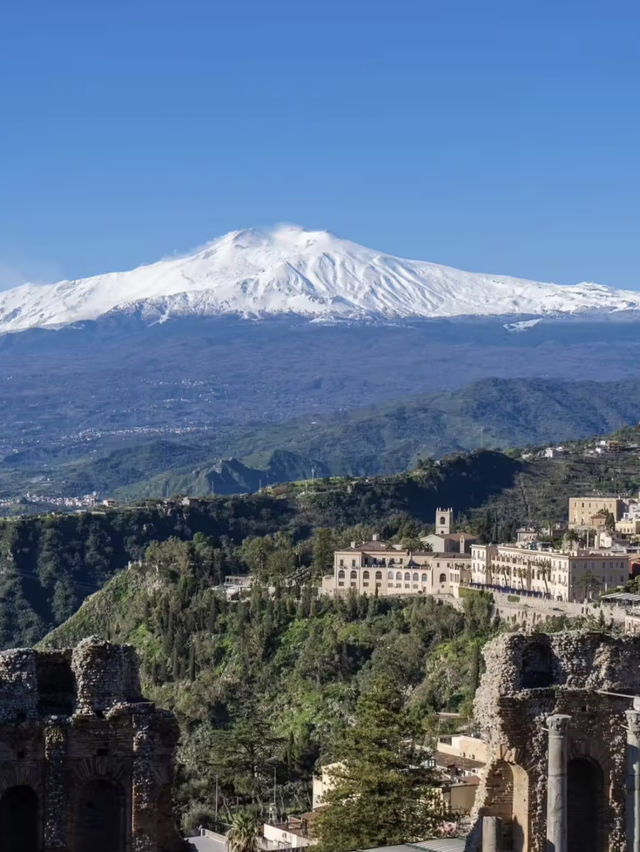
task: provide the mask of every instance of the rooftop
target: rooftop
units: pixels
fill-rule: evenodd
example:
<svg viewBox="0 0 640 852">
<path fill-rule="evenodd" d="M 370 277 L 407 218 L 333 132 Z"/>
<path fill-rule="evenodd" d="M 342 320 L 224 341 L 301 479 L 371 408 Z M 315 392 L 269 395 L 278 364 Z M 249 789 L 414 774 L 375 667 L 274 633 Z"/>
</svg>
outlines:
<svg viewBox="0 0 640 852">
<path fill-rule="evenodd" d="M 440 838 L 421 842 L 382 847 L 378 847 L 365 850 L 361 849 L 353 850 L 353 852 L 415 852 L 415 850 L 422 850 L 422 852 L 464 852 L 465 842 L 465 838 Z"/>
</svg>

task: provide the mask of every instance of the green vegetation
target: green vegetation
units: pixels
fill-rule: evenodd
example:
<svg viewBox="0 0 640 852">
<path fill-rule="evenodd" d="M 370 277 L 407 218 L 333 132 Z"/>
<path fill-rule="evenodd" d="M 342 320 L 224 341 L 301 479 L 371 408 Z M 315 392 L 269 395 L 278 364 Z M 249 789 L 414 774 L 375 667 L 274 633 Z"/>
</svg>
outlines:
<svg viewBox="0 0 640 852">
<path fill-rule="evenodd" d="M 287 553 L 293 545 L 283 537 L 220 546 L 201 535 L 186 543 L 173 539 L 149 547 L 146 560 L 120 573 L 44 641 L 49 646 L 69 645 L 90 634 L 133 644 L 139 652 L 145 694 L 176 713 L 182 729 L 178 799 L 187 818 L 217 825 L 239 809 L 265 814 L 272 800 L 275 775 L 277 811 L 305 812 L 309 806 L 310 779 L 315 767 L 341 759 L 349 742 L 346 732 L 354 715 L 373 712 L 379 681 L 394 677 L 398 715 L 396 734 L 413 731 L 415 743 L 428 749 L 437 711 L 457 711 L 467 715 L 479 674 L 479 646 L 496 629 L 490 597 L 470 596 L 463 613 L 429 598 L 383 599 L 352 596 L 339 600 L 318 597 L 303 577 L 316 573 L 326 531 L 304 546 L 295 545 L 293 565 Z M 251 559 L 271 578 L 271 588 L 257 581 L 246 598 L 228 601 L 216 588 L 220 557 L 246 570 Z M 388 781 L 398 793 L 403 784 L 390 763 Z"/>
<path fill-rule="evenodd" d="M 339 748 L 341 759 L 330 774 L 334 785 L 324 796 L 324 807 L 314 825 L 314 832 L 319 840 L 319 852 L 346 852 L 355 849 L 422 840 L 430 835 L 446 815 L 441 801 L 433 791 L 436 773 L 425 765 L 429 754 L 423 747 L 424 733 L 419 722 L 406 708 L 402 685 L 398 683 L 395 673 L 396 666 L 372 679 L 356 705 L 353 724 L 345 729 Z"/>
<path fill-rule="evenodd" d="M 240 812 L 233 816 L 227 838 L 227 844 L 228 852 L 257 852 L 258 848 L 259 825 L 254 816 L 248 813 Z"/>
<path fill-rule="evenodd" d="M 0 521 L 0 648 L 33 643 L 74 612 L 85 597 L 133 560 L 141 559 L 150 543 L 175 538 L 189 541 L 198 533 L 213 541 L 216 578 L 251 568 L 265 583 L 295 567 L 299 569 L 298 582 L 304 582 L 312 533 L 325 528 L 324 537 L 313 542 L 316 578 L 331 566 L 331 553 L 338 539 L 330 530 L 343 530 L 341 541 L 369 537 L 375 530 L 384 538 L 412 544 L 432 522 L 437 505 L 455 506 L 459 527 L 477 534 L 484 541 L 512 541 L 518 525 L 552 526 L 566 522 L 568 496 L 578 493 L 635 493 L 640 485 L 640 454 L 637 449 L 638 429 L 629 429 L 619 434 L 631 448 L 608 456 L 586 457 L 580 450 L 580 444 L 570 445 L 576 452 L 555 459 L 522 457 L 487 450 L 449 456 L 439 461 L 421 460 L 414 470 L 403 474 L 367 478 L 331 477 L 274 486 L 257 495 L 190 500 L 142 501 L 140 505 L 67 515 L 50 515 Z M 252 537 L 262 540 L 257 546 L 247 541 L 240 559 L 233 549 Z M 277 536 L 284 535 L 290 545 L 283 551 Z"/>
<path fill-rule="evenodd" d="M 362 397 L 339 382 L 301 387 L 298 394 L 291 390 L 291 372 L 287 375 L 287 391 L 304 410 L 318 390 L 327 401 L 319 408 L 312 406 L 313 418 L 287 411 L 284 422 L 278 394 L 263 399 L 264 387 L 255 387 L 242 403 L 254 409 L 238 421 L 229 420 L 228 400 L 218 418 L 192 400 L 197 413 L 188 423 L 220 423 L 215 429 L 190 428 L 181 436 L 102 432 L 105 423 L 95 424 L 96 435 L 78 440 L 68 435 L 69 423 L 65 414 L 61 435 L 57 434 L 55 406 L 47 406 L 47 429 L 38 429 L 15 451 L 15 434 L 22 434 L 33 413 L 30 407 L 12 424 L 10 419 L 0 431 L 0 496 L 11 496 L 30 491 L 75 495 L 96 491 L 126 500 L 170 496 L 177 493 L 200 495 L 246 493 L 265 485 L 306 477 L 327 475 L 375 475 L 395 473 L 413 467 L 419 458 L 487 447 L 493 448 L 555 443 L 608 432 L 637 421 L 640 402 L 640 382 L 634 379 L 622 382 L 564 381 L 556 379 L 484 379 L 464 387 L 388 401 L 390 394 L 407 394 L 406 384 L 415 387 L 407 374 L 394 377 L 394 389 L 375 396 L 375 405 L 352 411 L 354 400 Z M 180 411 L 154 410 L 155 426 L 187 426 L 183 419 L 189 406 L 180 405 Z M 91 406 L 74 414 L 83 424 L 96 419 L 95 376 L 91 376 Z M 131 426 L 131 411 L 122 412 L 124 422 L 111 411 L 115 395 L 108 393 L 109 427 Z M 7 410 L 17 413 L 14 384 Z M 256 410 L 263 412 L 267 423 L 252 423 Z M 171 363 L 162 358 L 162 387 Z M 277 409 L 277 414 L 255 403 L 258 398 Z M 184 390 L 176 390 L 169 396 L 182 403 Z M 28 401 L 32 399 L 34 377 L 30 377 Z M 50 393 L 49 388 L 40 388 L 42 399 Z"/>
</svg>

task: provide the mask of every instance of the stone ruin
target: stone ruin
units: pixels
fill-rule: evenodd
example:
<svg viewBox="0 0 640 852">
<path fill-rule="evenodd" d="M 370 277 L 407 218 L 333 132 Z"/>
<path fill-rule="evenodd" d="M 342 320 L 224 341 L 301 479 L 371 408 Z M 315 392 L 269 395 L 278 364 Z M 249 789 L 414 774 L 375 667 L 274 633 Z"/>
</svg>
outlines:
<svg viewBox="0 0 640 852">
<path fill-rule="evenodd" d="M 0 653 L 0 849 L 15 852 L 177 852 L 190 848 L 178 836 L 172 805 L 172 788 L 178 729 L 173 715 L 141 697 L 135 650 L 90 637 L 71 650 L 11 650 Z"/>
<path fill-rule="evenodd" d="M 599 633 L 567 632 L 548 635 L 509 634 L 491 641 L 484 650 L 486 669 L 475 697 L 474 714 L 488 748 L 489 758 L 481 777 L 474 808 L 475 826 L 467 841 L 466 852 L 500 849 L 527 852 L 634 852 L 640 851 L 640 700 L 633 698 L 640 695 L 640 638 L 614 638 Z"/>
</svg>

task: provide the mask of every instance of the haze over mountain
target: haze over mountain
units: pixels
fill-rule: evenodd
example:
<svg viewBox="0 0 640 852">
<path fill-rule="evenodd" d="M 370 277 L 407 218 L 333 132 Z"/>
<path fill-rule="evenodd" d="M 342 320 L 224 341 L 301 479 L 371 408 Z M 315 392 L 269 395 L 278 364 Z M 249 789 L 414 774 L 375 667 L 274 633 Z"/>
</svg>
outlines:
<svg viewBox="0 0 640 852">
<path fill-rule="evenodd" d="M 362 247 L 325 231 L 309 231 L 285 224 L 269 230 L 253 229 L 231 232 L 190 255 L 163 260 L 137 269 L 46 285 L 28 284 L 0 293 L 0 332 L 16 332 L 34 328 L 54 328 L 115 314 L 134 315 L 148 324 L 176 317 L 210 317 L 229 315 L 252 318 L 291 314 L 314 320 L 378 320 L 429 319 L 470 316 L 489 317 L 600 316 L 640 310 L 640 292 L 616 290 L 592 282 L 563 286 L 510 277 L 465 272 L 432 263 L 403 259 Z"/>
</svg>

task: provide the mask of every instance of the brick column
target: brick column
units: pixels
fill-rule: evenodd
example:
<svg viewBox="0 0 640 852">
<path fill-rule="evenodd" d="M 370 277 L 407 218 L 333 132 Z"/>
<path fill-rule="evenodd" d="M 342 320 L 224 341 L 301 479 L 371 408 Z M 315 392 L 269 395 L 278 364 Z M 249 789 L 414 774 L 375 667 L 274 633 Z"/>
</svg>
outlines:
<svg viewBox="0 0 640 852">
<path fill-rule="evenodd" d="M 65 852 L 69 849 L 67 835 L 67 819 L 68 791 L 65 784 L 67 745 L 68 730 L 66 726 L 53 724 L 45 727 L 44 732 L 45 754 L 44 809 L 44 852 Z"/>
<path fill-rule="evenodd" d="M 640 852 L 640 699 L 634 698 L 633 709 L 626 711 L 627 723 L 626 765 L 627 769 L 626 780 L 626 852 Z"/>
<path fill-rule="evenodd" d="M 152 724 L 154 709 L 153 705 L 143 705 L 136 708 L 132 715 L 133 731 L 133 766 L 132 789 L 132 852 L 157 852 L 156 834 L 156 814 L 155 810 L 156 788 L 153 768 L 155 739 Z"/>
<path fill-rule="evenodd" d="M 548 750 L 547 808 L 547 852 L 567 852 L 567 728 L 571 717 L 563 714 L 557 714 L 547 717 L 546 722 L 549 735 Z"/>
</svg>

